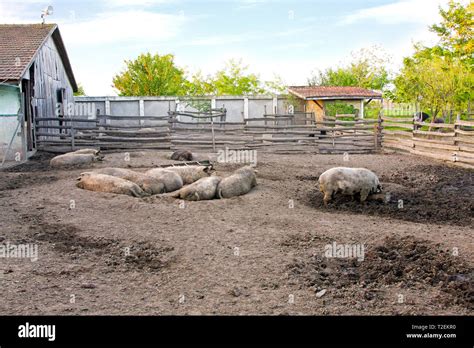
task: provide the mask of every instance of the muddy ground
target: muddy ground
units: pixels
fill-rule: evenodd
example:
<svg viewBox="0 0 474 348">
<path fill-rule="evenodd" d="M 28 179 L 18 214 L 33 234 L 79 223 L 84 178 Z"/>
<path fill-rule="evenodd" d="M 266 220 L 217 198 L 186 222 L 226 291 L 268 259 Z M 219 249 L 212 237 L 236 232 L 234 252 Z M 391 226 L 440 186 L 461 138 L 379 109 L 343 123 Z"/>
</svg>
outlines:
<svg viewBox="0 0 474 348">
<path fill-rule="evenodd" d="M 345 314 L 473 314 L 474 214 L 474 174 L 472 170 L 462 169 L 419 157 L 395 154 L 351 155 L 346 163 L 341 155 L 279 155 L 258 153 L 258 187 L 247 195 L 230 199 L 186 203 L 183 208 L 174 198 L 157 196 L 141 199 L 125 196 L 81 190 L 75 186 L 75 179 L 84 169 L 53 170 L 48 166 L 49 154 L 40 154 L 35 160 L 0 172 L 0 244 L 37 244 L 39 260 L 0 258 L 1 314 L 302 314 L 306 315 Z M 387 201 L 362 204 L 341 196 L 325 207 L 315 181 L 322 172 L 334 166 L 364 167 L 375 171 L 384 185 Z M 130 160 L 122 153 L 106 154 L 105 162 L 94 164 L 93 168 L 112 166 L 137 168 L 141 170 L 169 162 L 163 152 L 144 151 L 131 153 Z M 364 259 L 326 257 L 325 248 L 332 243 L 364 246 Z M 227 175 L 239 165 L 216 164 L 217 174 Z"/>
</svg>

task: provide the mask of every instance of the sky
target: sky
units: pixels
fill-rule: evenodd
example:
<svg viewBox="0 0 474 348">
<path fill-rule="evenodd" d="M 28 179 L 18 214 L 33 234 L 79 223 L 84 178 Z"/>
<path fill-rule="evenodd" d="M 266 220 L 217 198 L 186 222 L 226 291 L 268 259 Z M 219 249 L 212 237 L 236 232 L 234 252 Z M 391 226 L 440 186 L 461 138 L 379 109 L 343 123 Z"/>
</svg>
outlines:
<svg viewBox="0 0 474 348">
<path fill-rule="evenodd" d="M 427 29 L 429 25 L 439 22 L 438 5 L 446 6 L 447 0 L 251 0 L 52 0 L 0 0 L 0 23 L 39 23 L 42 9 L 52 4 L 55 13 L 47 17 L 46 23 L 58 23 L 77 81 L 83 85 L 87 95 L 101 96 L 118 94 L 112 86 L 112 77 L 124 69 L 124 61 L 135 58 L 142 53 L 174 54 L 176 63 L 182 67 L 190 74 L 201 70 L 204 75 L 210 74 L 223 67 L 230 58 L 241 59 L 248 66 L 250 72 L 258 74 L 262 80 L 270 80 L 279 75 L 287 85 L 304 85 L 313 72 L 344 64 L 350 61 L 351 53 L 367 47 L 376 47 L 379 53 L 390 57 L 394 72 L 401 66 L 402 59 L 413 51 L 413 42 L 421 42 L 429 45 L 435 42 L 436 36 Z"/>
</svg>

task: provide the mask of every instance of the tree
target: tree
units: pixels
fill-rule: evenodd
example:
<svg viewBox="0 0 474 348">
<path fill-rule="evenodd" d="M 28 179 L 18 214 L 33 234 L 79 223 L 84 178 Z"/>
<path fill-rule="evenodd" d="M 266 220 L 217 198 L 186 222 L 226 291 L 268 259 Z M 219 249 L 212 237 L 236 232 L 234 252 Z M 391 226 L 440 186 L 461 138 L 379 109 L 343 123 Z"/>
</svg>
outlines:
<svg viewBox="0 0 474 348">
<path fill-rule="evenodd" d="M 85 96 L 86 94 L 84 89 L 81 83 L 78 84 L 78 88 L 77 92 L 74 92 L 73 96 Z"/>
<path fill-rule="evenodd" d="M 157 54 L 154 55 L 148 54 L 141 54 L 136 60 L 125 61 L 127 68 L 122 72 L 113 78 L 113 85 L 119 92 L 123 96 L 181 96 L 187 94 L 187 89 L 189 85 L 186 79 L 184 70 L 176 66 L 174 60 L 174 55 L 170 54 L 161 56 Z"/>
<path fill-rule="evenodd" d="M 438 35 L 440 40 L 436 48 L 440 48 L 442 53 L 453 55 L 469 65 L 472 70 L 474 63 L 474 2 L 471 1 L 466 7 L 459 3 L 451 0 L 447 11 L 440 7 L 440 14 L 442 18 L 442 23 L 431 25 L 430 30 Z"/>
<path fill-rule="evenodd" d="M 401 102 L 418 102 L 423 110 L 430 110 L 433 121 L 440 112 L 447 112 L 453 110 L 461 111 L 465 110 L 466 104 L 472 91 L 472 74 L 466 74 L 465 66 L 458 60 L 434 55 L 428 58 L 425 56 L 426 52 L 422 52 L 422 55 L 416 55 L 413 57 L 405 58 L 403 67 L 399 75 L 395 78 L 394 83 L 396 87 L 395 100 Z"/>
<path fill-rule="evenodd" d="M 389 59 L 381 56 L 379 48 L 374 47 L 369 49 L 363 49 L 358 52 L 352 54 L 352 61 L 347 65 L 316 72 L 308 81 L 309 85 L 322 86 L 354 86 L 377 90 L 382 90 L 390 83 L 389 73 L 386 68 Z"/>
<path fill-rule="evenodd" d="M 469 108 L 470 102 L 474 95 L 473 51 L 474 47 L 473 36 L 473 5 L 472 1 L 466 8 L 457 2 L 451 1 L 447 10 L 440 9 L 442 23 L 431 26 L 430 29 L 438 34 L 439 38 L 438 44 L 432 47 L 425 47 L 420 44 L 415 44 L 415 53 L 410 57 L 404 59 L 403 68 L 393 82 L 396 88 L 391 98 L 399 102 L 420 103 L 421 108 L 432 112 L 433 121 L 441 111 L 445 114 L 449 111 L 462 112 Z"/>
<path fill-rule="evenodd" d="M 243 95 L 262 94 L 266 92 L 258 76 L 247 72 L 248 66 L 243 65 L 242 60 L 231 59 L 226 63 L 224 68 L 218 71 L 212 76 L 208 76 L 204 82 L 200 81 L 200 85 L 205 86 L 204 88 L 208 94 L 217 95 Z"/>
</svg>

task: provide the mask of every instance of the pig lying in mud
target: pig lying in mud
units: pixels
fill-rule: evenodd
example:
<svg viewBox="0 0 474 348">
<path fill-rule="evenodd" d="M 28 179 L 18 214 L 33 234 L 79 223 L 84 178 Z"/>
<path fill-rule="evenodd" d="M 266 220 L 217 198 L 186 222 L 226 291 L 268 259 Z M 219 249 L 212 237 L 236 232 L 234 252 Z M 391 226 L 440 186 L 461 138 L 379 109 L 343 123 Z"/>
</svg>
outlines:
<svg viewBox="0 0 474 348">
<path fill-rule="evenodd" d="M 145 175 L 154 178 L 163 183 L 166 192 L 173 192 L 183 187 L 183 180 L 179 174 L 169 170 L 162 168 L 153 168 L 144 173 Z"/>
<path fill-rule="evenodd" d="M 151 195 L 160 194 L 165 191 L 165 187 L 164 183 L 160 180 L 156 178 L 129 169 L 119 168 L 104 168 L 102 169 L 94 170 L 94 173 L 103 174 L 112 176 L 130 181 L 138 185 L 142 190 Z"/>
<path fill-rule="evenodd" d="M 251 166 L 246 166 L 235 171 L 234 174 L 222 179 L 219 183 L 217 187 L 217 197 L 222 199 L 223 198 L 231 198 L 231 197 L 243 195 L 251 191 L 251 189 L 257 185 L 256 176 L 255 174 L 256 172 Z"/>
<path fill-rule="evenodd" d="M 192 184 L 194 182 L 202 178 L 210 176 L 213 170 L 213 167 L 201 166 L 177 166 L 173 167 L 169 167 L 163 168 L 169 171 L 175 172 L 181 176 L 184 185 Z"/>
<path fill-rule="evenodd" d="M 204 177 L 189 185 L 184 187 L 175 193 L 173 197 L 191 201 L 208 200 L 214 199 L 216 197 L 217 187 L 222 179 L 216 176 L 211 176 L 209 177 Z"/>
<path fill-rule="evenodd" d="M 86 173 L 81 173 L 76 184 L 76 186 L 82 189 L 99 192 L 113 193 L 118 194 L 123 194 L 135 197 L 140 197 L 149 196 L 138 185 L 130 181 L 120 178 L 104 174 L 95 173 L 91 172 L 84 172 Z"/>
<path fill-rule="evenodd" d="M 92 154 L 72 153 L 62 154 L 51 159 L 50 164 L 51 167 L 58 168 L 72 166 L 78 166 L 90 164 L 97 161 L 101 161 L 103 157 L 96 155 Z"/>
<path fill-rule="evenodd" d="M 376 174 L 365 168 L 357 168 L 335 167 L 326 171 L 320 175 L 319 180 L 320 191 L 324 194 L 324 204 L 326 204 L 333 198 L 334 194 L 339 193 L 352 196 L 354 198 L 354 194 L 360 194 L 360 202 L 364 202 L 370 194 L 380 193 L 382 188 L 378 178 Z"/>
</svg>

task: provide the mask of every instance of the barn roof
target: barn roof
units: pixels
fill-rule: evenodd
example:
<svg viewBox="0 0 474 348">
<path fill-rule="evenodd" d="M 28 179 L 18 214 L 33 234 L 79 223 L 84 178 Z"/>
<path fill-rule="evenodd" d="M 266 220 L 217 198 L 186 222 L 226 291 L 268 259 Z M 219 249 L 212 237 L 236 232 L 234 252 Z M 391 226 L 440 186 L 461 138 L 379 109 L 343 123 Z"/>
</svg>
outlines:
<svg viewBox="0 0 474 348">
<path fill-rule="evenodd" d="M 0 24 L 0 82 L 19 82 L 35 58 L 38 51 L 50 36 L 53 38 L 61 58 L 69 80 L 74 91 L 77 91 L 77 86 L 69 59 L 57 25 L 55 24 Z"/>
<path fill-rule="evenodd" d="M 359 87 L 339 86 L 290 86 L 288 89 L 290 93 L 300 98 L 307 100 L 333 100 L 356 99 L 382 99 L 382 94 L 371 90 Z"/>
</svg>

